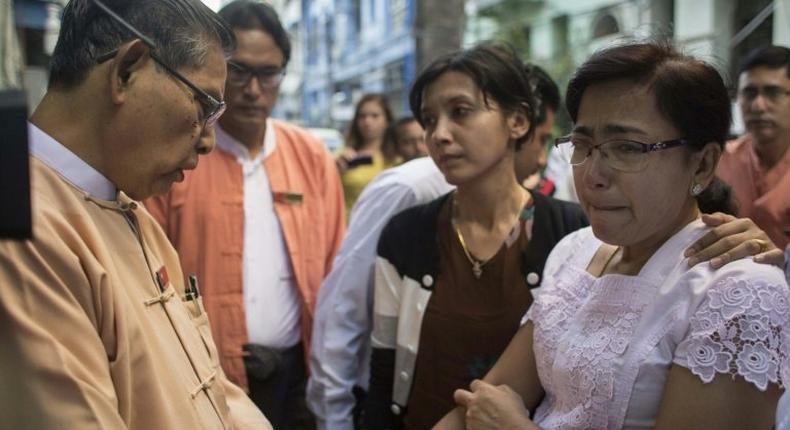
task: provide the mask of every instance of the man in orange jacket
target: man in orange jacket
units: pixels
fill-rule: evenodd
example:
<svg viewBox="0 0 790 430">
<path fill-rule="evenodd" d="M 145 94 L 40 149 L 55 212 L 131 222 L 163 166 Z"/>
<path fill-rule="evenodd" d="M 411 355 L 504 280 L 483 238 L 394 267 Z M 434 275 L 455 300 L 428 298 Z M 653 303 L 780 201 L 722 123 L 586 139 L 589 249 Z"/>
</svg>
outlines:
<svg viewBox="0 0 790 430">
<path fill-rule="evenodd" d="M 219 350 L 222 365 L 229 378 L 248 389 L 251 397 L 270 419 L 275 428 L 299 429 L 312 427 L 312 419 L 305 406 L 306 360 L 314 309 L 319 287 L 330 267 L 344 234 L 344 201 L 338 173 L 331 155 L 321 143 L 302 129 L 268 118 L 275 104 L 290 55 L 290 43 L 275 11 L 268 4 L 239 0 L 224 7 L 219 13 L 234 31 L 238 44 L 229 61 L 225 93 L 228 107 L 215 129 L 217 148 L 165 196 L 145 202 L 177 249 L 185 272 L 197 275 Z"/>
<path fill-rule="evenodd" d="M 790 168 L 790 91 L 790 49 L 782 46 L 764 46 L 751 51 L 740 65 L 737 98 L 747 133 L 735 140 L 728 143 L 719 161 L 717 172 L 720 178 L 731 185 L 740 206 L 739 216 L 752 218 L 757 225 L 766 232 L 774 243 L 784 250 L 790 243 Z"/>
</svg>

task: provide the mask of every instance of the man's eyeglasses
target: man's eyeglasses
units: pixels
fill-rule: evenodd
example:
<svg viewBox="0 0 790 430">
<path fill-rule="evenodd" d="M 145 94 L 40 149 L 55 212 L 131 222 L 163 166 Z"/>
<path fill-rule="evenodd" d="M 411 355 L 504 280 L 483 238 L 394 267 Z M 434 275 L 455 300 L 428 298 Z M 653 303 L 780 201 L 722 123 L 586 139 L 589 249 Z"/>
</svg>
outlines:
<svg viewBox="0 0 790 430">
<path fill-rule="evenodd" d="M 138 38 L 144 43 L 149 46 L 149 56 L 160 66 L 171 75 L 176 78 L 188 87 L 193 93 L 196 100 L 201 104 L 201 114 L 198 120 L 203 122 L 204 127 L 209 127 L 214 125 L 218 119 L 226 109 L 226 102 L 218 100 L 197 86 L 184 76 L 163 61 L 153 52 L 156 48 L 156 44 L 126 21 L 115 13 L 99 0 L 93 0 L 95 4 L 112 18 Z M 96 61 L 100 64 L 108 60 L 117 54 L 117 49 L 107 53 L 97 56 Z"/>
<path fill-rule="evenodd" d="M 741 89 L 738 93 L 738 97 L 742 100 L 748 103 L 753 102 L 761 93 L 768 102 L 776 103 L 785 96 L 790 95 L 790 91 L 787 90 L 779 86 L 773 85 L 770 85 L 761 87 L 753 86 L 748 86 Z"/>
<path fill-rule="evenodd" d="M 649 159 L 646 155 L 652 152 L 686 145 L 690 142 L 685 139 L 676 139 L 647 144 L 625 139 L 614 139 L 596 145 L 588 139 L 569 136 L 565 136 L 556 139 L 555 146 L 564 160 L 574 166 L 582 165 L 592 154 L 593 150 L 599 150 L 602 160 L 613 169 L 625 172 L 639 172 L 647 166 Z"/>
<path fill-rule="evenodd" d="M 285 75 L 285 71 L 280 68 L 265 67 L 263 68 L 254 68 L 241 63 L 228 60 L 228 70 L 227 79 L 229 84 L 234 86 L 241 87 L 247 86 L 253 76 L 257 79 L 261 87 L 266 88 L 273 88 L 280 85 Z"/>
</svg>

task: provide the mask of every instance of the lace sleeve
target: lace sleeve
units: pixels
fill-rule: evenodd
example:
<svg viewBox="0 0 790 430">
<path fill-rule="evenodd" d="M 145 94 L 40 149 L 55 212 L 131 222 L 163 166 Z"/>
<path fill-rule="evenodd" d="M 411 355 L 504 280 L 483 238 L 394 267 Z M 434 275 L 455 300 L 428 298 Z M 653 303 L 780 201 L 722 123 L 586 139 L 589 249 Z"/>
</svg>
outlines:
<svg viewBox="0 0 790 430">
<path fill-rule="evenodd" d="M 790 352 L 790 302 L 787 287 L 783 284 L 771 284 L 763 280 L 727 278 L 717 281 L 706 293 L 706 297 L 691 319 L 689 333 L 678 347 L 674 362 L 687 368 L 705 383 L 710 382 L 717 373 L 743 377 L 762 391 L 766 390 L 769 382 L 781 386 L 788 373 L 787 369 Z"/>
</svg>

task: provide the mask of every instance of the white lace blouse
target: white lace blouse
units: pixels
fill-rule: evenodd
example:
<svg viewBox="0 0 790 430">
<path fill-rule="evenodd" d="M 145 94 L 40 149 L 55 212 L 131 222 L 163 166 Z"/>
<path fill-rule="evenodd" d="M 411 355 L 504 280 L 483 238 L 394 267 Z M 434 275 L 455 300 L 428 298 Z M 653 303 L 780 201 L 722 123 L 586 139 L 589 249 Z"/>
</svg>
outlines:
<svg viewBox="0 0 790 430">
<path fill-rule="evenodd" d="M 543 429 L 592 429 L 653 428 L 670 366 L 674 364 L 687 368 L 704 382 L 710 382 L 716 374 L 740 375 L 761 390 L 790 378 L 790 293 L 784 275 L 778 268 L 755 263 L 750 259 L 733 262 L 714 272 L 707 263 L 689 268 L 683 254 L 684 249 L 708 230 L 698 219 L 691 223 L 665 243 L 648 261 L 637 276 L 607 275 L 597 278 L 587 273 L 586 268 L 601 243 L 588 227 L 564 238 L 552 252 L 545 268 L 543 286 L 535 292 L 535 301 L 524 318 L 534 322 L 534 346 L 539 376 L 547 395 L 535 413 L 534 421 Z"/>
</svg>

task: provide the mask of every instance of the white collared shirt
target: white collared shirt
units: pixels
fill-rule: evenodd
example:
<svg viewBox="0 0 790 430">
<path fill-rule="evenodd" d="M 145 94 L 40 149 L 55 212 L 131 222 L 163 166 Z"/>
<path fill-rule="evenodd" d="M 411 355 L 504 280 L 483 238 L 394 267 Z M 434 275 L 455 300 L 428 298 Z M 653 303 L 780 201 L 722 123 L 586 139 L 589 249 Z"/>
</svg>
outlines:
<svg viewBox="0 0 790 430">
<path fill-rule="evenodd" d="M 353 423 L 351 418 L 355 400 L 352 390 L 355 385 L 368 389 L 371 348 L 369 344 L 372 324 L 374 269 L 377 243 L 383 229 L 390 219 L 402 210 L 428 202 L 452 190 L 430 157 L 423 157 L 384 171 L 371 181 L 362 193 L 352 209 L 348 231 L 335 259 L 330 273 L 322 283 L 314 317 L 310 362 L 311 373 L 307 390 L 308 405 L 315 415 L 317 428 L 329 430 L 353 430 Z"/>
<path fill-rule="evenodd" d="M 67 181 L 91 196 L 102 200 L 113 201 L 117 200 L 117 188 L 110 180 L 59 142 L 32 123 L 28 122 L 29 146 L 29 153 L 54 170 Z"/>
<path fill-rule="evenodd" d="M 287 348 L 295 345 L 301 340 L 301 306 L 289 255 L 280 223 L 275 211 L 271 186 L 263 162 L 276 148 L 275 132 L 272 121 L 268 119 L 262 151 L 252 158 L 245 146 L 216 126 L 216 138 L 217 148 L 233 155 L 241 166 L 244 178 L 244 215 L 243 282 L 245 312 L 249 342 L 275 348 Z"/>
</svg>

